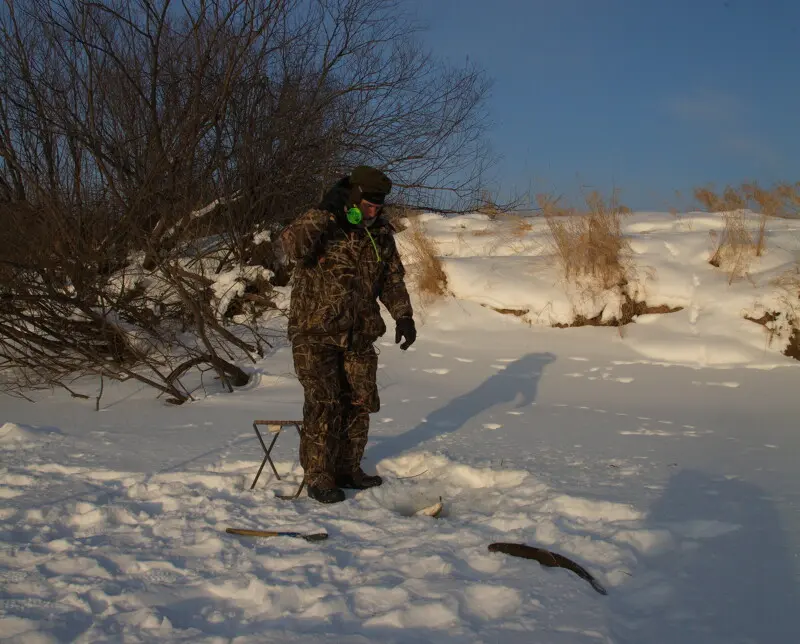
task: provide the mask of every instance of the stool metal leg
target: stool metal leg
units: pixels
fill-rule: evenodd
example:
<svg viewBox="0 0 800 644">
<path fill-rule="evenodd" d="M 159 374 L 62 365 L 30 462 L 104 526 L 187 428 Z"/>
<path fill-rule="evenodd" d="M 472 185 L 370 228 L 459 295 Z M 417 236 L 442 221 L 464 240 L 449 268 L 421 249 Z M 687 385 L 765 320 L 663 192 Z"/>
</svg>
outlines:
<svg viewBox="0 0 800 644">
<path fill-rule="evenodd" d="M 265 454 L 264 458 L 252 483 L 250 489 L 254 488 L 267 462 L 269 463 L 274 474 L 277 480 L 281 480 L 271 456 L 271 452 L 284 426 L 289 425 L 294 425 L 298 432 L 301 433 L 302 421 L 279 421 L 257 420 L 253 422 L 253 428 Z M 277 425 L 280 427 L 267 447 L 258 428 L 258 424 L 269 425 Z M 287 499 L 293 499 L 298 498 L 305 485 L 305 476 L 295 494 L 286 496 L 278 495 L 278 498 Z"/>
<path fill-rule="evenodd" d="M 253 481 L 250 489 L 253 490 L 259 478 L 266 463 L 269 462 L 272 470 L 275 475 L 276 479 L 281 480 L 274 463 L 271 458 L 271 451 L 274 446 L 281 431 L 276 432 L 268 448 L 266 445 L 254 421 L 253 427 L 259 441 L 265 454 L 264 458 Z"/>
<path fill-rule="evenodd" d="M 265 456 L 251 485 L 250 490 L 254 489 L 254 488 L 266 462 L 267 462 L 267 457 Z"/>
</svg>

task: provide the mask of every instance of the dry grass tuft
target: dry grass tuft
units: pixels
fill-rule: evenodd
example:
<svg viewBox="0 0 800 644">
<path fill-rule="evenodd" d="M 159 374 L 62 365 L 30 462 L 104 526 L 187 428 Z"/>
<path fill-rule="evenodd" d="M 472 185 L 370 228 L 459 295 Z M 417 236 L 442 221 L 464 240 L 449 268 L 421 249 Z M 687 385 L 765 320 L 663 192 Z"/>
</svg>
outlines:
<svg viewBox="0 0 800 644">
<path fill-rule="evenodd" d="M 587 213 L 576 214 L 574 209 L 566 209 L 546 195 L 537 195 L 537 201 L 547 221 L 553 243 L 567 279 L 577 282 L 583 282 L 584 278 L 589 278 L 592 289 L 601 291 L 624 285 L 628 280 L 630 246 L 622 233 L 621 219 L 626 209 L 618 203 L 615 195 L 608 203 L 596 192 L 592 192 L 586 198 Z"/>
<path fill-rule="evenodd" d="M 518 215 L 512 215 L 507 218 L 511 231 L 511 235 L 515 237 L 522 237 L 533 229 L 533 226 L 529 219 Z"/>
<path fill-rule="evenodd" d="M 800 212 L 800 181 L 796 184 L 778 184 L 771 189 L 764 188 L 755 183 L 744 183 L 738 188 L 727 186 L 721 196 L 709 188 L 699 188 L 694 191 L 695 199 L 709 212 L 722 212 L 724 219 L 724 227 L 722 233 L 714 236 L 714 247 L 709 261 L 713 266 L 725 268 L 729 273 L 729 283 L 740 277 L 746 275 L 753 258 L 762 256 L 766 249 L 766 229 L 769 218 L 797 216 Z M 748 210 L 761 213 L 757 231 L 752 233 L 748 230 L 746 214 Z"/>
<path fill-rule="evenodd" d="M 727 186 L 721 195 L 709 187 L 698 188 L 694 190 L 694 197 L 703 207 L 707 212 L 722 212 L 740 209 L 748 209 L 765 214 L 770 217 L 795 217 L 800 215 L 800 181 L 794 184 L 782 183 L 775 184 L 772 188 L 764 188 L 755 183 L 746 182 L 737 187 Z"/>
<path fill-rule="evenodd" d="M 488 215 L 492 219 L 496 218 L 499 215 L 504 212 L 503 208 L 497 204 L 490 191 L 483 189 L 481 193 L 478 207 L 474 210 L 478 213 Z"/>
<path fill-rule="evenodd" d="M 419 215 L 422 211 L 412 208 L 401 203 L 394 203 L 385 205 L 382 211 L 383 215 L 396 230 L 403 230 L 405 227 L 403 220 L 410 220 Z"/>
<path fill-rule="evenodd" d="M 447 277 L 438 254 L 438 247 L 435 241 L 426 235 L 422 226 L 417 217 L 410 217 L 409 222 L 408 235 L 410 263 L 408 268 L 409 276 L 421 299 L 424 307 L 447 293 Z"/>
<path fill-rule="evenodd" d="M 766 226 L 769 218 L 800 217 L 800 181 L 794 184 L 778 183 L 770 189 L 761 187 L 756 183 L 742 183 L 740 187 L 727 186 L 721 195 L 707 187 L 694 189 L 695 200 L 701 204 L 706 211 L 728 213 L 747 209 L 761 213 L 758 231 L 755 237 L 749 237 L 753 252 L 756 257 L 762 256 L 766 247 Z M 730 238 L 735 240 L 738 233 L 739 221 L 731 221 L 733 227 Z M 740 267 L 742 258 L 737 256 L 734 263 Z M 726 237 L 724 231 L 719 243 L 723 244 Z M 716 250 L 712 257 L 712 264 L 715 262 Z M 738 251 L 732 251 L 736 257 Z M 726 229 L 729 223 L 726 219 Z"/>
<path fill-rule="evenodd" d="M 714 246 L 709 262 L 713 266 L 726 270 L 729 274 L 729 284 L 738 278 L 745 276 L 752 261 L 759 251 L 763 252 L 763 229 L 758 236 L 758 241 L 754 240 L 747 226 L 746 211 L 742 210 L 723 213 L 724 227 L 720 233 L 712 232 L 712 238 Z"/>
<path fill-rule="evenodd" d="M 727 186 L 721 195 L 709 187 L 696 188 L 694 191 L 694 197 L 708 213 L 732 211 L 748 208 L 748 202 L 746 193 L 742 192 L 731 186 Z"/>
<path fill-rule="evenodd" d="M 556 198 L 551 195 L 544 193 L 538 193 L 535 198 L 540 209 L 545 217 L 561 217 L 581 214 L 578 210 L 573 207 L 562 204 L 560 198 Z"/>
</svg>

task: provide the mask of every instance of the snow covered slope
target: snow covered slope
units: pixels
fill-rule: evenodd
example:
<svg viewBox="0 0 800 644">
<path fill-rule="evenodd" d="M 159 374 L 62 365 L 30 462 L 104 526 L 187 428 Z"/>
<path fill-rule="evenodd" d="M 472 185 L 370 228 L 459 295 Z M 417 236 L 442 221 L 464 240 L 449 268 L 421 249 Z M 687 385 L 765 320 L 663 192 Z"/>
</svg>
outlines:
<svg viewBox="0 0 800 644">
<path fill-rule="evenodd" d="M 773 357 L 787 345 L 788 329 L 783 329 L 768 347 L 764 328 L 744 319 L 745 314 L 758 318 L 766 311 L 785 309 L 780 290 L 771 282 L 796 266 L 800 256 L 800 223 L 794 220 L 770 219 L 767 230 L 765 254 L 751 262 L 746 277 L 729 284 L 729 273 L 708 264 L 715 236 L 720 234 L 724 225 L 723 216 L 694 213 L 677 216 L 666 213 L 638 213 L 623 218 L 623 230 L 631 246 L 634 270 L 632 290 L 650 305 L 682 309 L 674 314 L 643 316 L 625 330 L 626 343 L 646 360 L 702 366 L 733 365 L 772 367 L 785 362 Z M 521 312 L 520 319 L 532 325 L 570 324 L 577 314 L 590 318 L 605 311 L 612 317 L 620 308 L 613 296 L 592 297 L 565 282 L 543 217 L 490 220 L 486 215 L 447 217 L 430 214 L 421 217 L 426 233 L 436 241 L 448 278 L 448 287 L 458 299 L 475 302 L 491 308 Z M 745 218 L 751 230 L 758 229 L 759 216 L 752 214 Z M 401 246 L 408 243 L 402 233 L 399 237 Z"/>
</svg>

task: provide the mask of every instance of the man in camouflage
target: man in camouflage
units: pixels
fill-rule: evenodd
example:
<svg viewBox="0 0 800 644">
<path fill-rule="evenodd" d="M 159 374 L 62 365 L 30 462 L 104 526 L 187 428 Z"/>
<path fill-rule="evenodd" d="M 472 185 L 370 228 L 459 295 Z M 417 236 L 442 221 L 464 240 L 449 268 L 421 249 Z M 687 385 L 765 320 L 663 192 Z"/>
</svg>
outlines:
<svg viewBox="0 0 800 644">
<path fill-rule="evenodd" d="M 380 404 L 376 380 L 378 359 L 373 343 L 387 331 L 381 315 L 378 300 L 385 305 L 396 324 L 395 340 L 404 351 L 416 340 L 412 308 L 404 280 L 405 272 L 393 238 L 394 230 L 381 212 L 385 197 L 391 191 L 392 183 L 382 172 L 367 166 L 359 166 L 329 189 L 319 206 L 304 213 L 281 234 L 281 248 L 294 268 L 288 331 L 292 345 L 295 370 L 304 390 L 303 430 L 301 434 L 300 461 L 304 469 L 309 496 L 321 502 L 330 503 L 345 500 L 343 488 L 362 489 L 382 484 L 381 477 L 364 474 L 360 464 L 367 441 L 370 414 L 379 411 Z"/>
</svg>

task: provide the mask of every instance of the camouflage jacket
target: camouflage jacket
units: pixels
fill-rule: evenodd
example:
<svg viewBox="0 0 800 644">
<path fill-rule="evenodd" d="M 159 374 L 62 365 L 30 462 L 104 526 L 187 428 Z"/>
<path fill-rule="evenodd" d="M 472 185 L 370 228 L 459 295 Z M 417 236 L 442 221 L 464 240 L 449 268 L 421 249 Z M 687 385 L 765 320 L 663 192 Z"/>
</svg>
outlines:
<svg viewBox="0 0 800 644">
<path fill-rule="evenodd" d="M 294 265 L 288 333 L 292 341 L 299 337 L 349 348 L 360 348 L 372 343 L 386 332 L 386 326 L 381 316 L 378 300 L 383 303 L 395 320 L 414 315 L 404 280 L 405 271 L 393 238 L 394 228 L 380 216 L 369 229 L 342 226 L 332 213 L 323 209 L 311 209 L 302 215 L 284 230 L 280 238 L 281 247 L 286 259 Z"/>
</svg>

